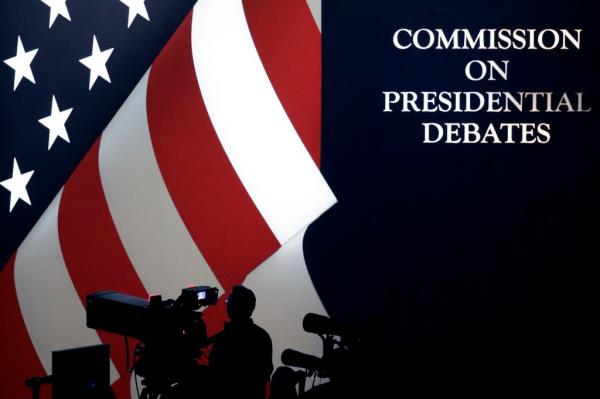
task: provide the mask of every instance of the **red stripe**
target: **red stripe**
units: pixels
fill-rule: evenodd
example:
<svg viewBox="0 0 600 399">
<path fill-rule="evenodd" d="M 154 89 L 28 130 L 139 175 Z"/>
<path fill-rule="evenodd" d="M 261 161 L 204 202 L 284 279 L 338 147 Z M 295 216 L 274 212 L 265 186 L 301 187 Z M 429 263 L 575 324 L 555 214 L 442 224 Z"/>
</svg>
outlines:
<svg viewBox="0 0 600 399">
<path fill-rule="evenodd" d="M 46 374 L 40 361 L 34 349 L 20 311 L 14 280 L 15 254 L 0 273 L 0 327 L 0 351 L 1 355 L 0 372 L 0 398 L 27 398 L 32 396 L 31 392 L 24 384 L 25 379 L 35 376 L 42 376 Z M 41 397 L 50 397 L 49 389 L 45 388 L 42 392 Z"/>
<path fill-rule="evenodd" d="M 228 291 L 232 285 L 241 283 L 248 273 L 279 248 L 278 242 L 242 185 L 219 141 L 206 111 L 197 81 L 191 51 L 191 14 L 189 14 L 154 63 L 150 73 L 147 97 L 148 120 L 153 145 L 160 169 L 170 194 L 189 232 L 224 289 Z"/>
<path fill-rule="evenodd" d="M 286 1 L 276 0 L 243 0 L 245 15 L 257 50 L 272 84 L 292 123 L 317 165 L 320 163 L 321 127 L 321 37 L 306 0 L 290 0 Z"/>
<path fill-rule="evenodd" d="M 83 304 L 88 293 L 101 290 L 112 290 L 146 298 L 147 294 L 128 257 L 120 240 L 107 205 L 101 183 L 98 164 L 98 158 L 100 138 L 99 138 L 71 176 L 64 188 L 58 213 L 58 227 L 62 254 L 69 273 Z M 121 377 L 113 386 L 117 397 L 124 398 L 130 396 L 130 375 L 126 372 L 124 341 L 122 336 L 98 331 L 101 341 L 110 344 L 111 357 Z"/>
</svg>

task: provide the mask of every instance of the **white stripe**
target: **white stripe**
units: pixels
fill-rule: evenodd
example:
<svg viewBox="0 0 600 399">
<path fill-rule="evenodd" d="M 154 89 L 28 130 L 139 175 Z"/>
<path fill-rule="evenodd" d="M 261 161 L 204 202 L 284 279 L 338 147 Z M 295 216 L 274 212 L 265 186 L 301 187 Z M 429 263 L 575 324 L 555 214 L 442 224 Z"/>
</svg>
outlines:
<svg viewBox="0 0 600 399">
<path fill-rule="evenodd" d="M 192 24 L 192 50 L 195 69 L 201 92 L 213 125 L 229 159 L 254 203 L 280 243 L 284 243 L 335 203 L 336 200 L 297 134 L 275 92 L 264 69 L 253 42 L 245 17 L 241 0 L 201 0 L 195 5 Z"/>
<path fill-rule="evenodd" d="M 140 279 L 148 292 L 154 294 L 163 294 L 163 299 L 179 297 L 182 288 L 194 285 L 207 285 L 217 287 L 222 291 L 218 281 L 192 239 L 179 214 L 168 192 L 160 172 L 153 149 L 148 127 L 146 109 L 146 95 L 149 71 L 147 72 L 111 121 L 102 136 L 99 153 L 99 166 L 101 179 L 108 206 L 122 243 Z"/>
<path fill-rule="evenodd" d="M 322 342 L 317 335 L 304 332 L 302 325 L 303 317 L 309 312 L 326 315 L 326 311 L 319 297 L 309 276 L 303 252 L 303 240 L 306 230 L 303 230 L 247 276 L 244 285 L 250 288 L 256 293 L 257 303 L 253 318 L 257 324 L 269 331 L 273 344 L 273 359 L 276 368 L 281 365 L 280 358 L 281 352 L 287 348 L 291 348 L 318 356 L 322 355 Z"/>
<path fill-rule="evenodd" d="M 321 24 L 321 7 L 322 3 L 321 0 L 307 0 L 308 5 L 312 14 L 319 31 L 322 31 Z"/>
<path fill-rule="evenodd" d="M 91 345 L 97 345 L 102 343 L 96 331 L 86 327 L 86 312 L 66 268 L 60 246 L 58 228 L 58 211 L 62 190 L 60 191 L 18 249 L 16 258 L 14 272 L 16 290 L 19 304 L 30 338 L 38 356 L 47 374 L 52 374 L 51 351 Z M 120 378 L 112 360 L 110 365 L 111 383 Z"/>
</svg>

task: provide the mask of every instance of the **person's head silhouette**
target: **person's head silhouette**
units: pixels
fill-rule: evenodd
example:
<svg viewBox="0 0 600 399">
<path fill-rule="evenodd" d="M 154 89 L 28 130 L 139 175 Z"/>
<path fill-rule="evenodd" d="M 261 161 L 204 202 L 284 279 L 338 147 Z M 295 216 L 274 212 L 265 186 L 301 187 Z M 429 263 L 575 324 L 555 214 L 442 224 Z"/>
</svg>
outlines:
<svg viewBox="0 0 600 399">
<path fill-rule="evenodd" d="M 249 320 L 252 314 L 256 304 L 256 298 L 253 292 L 249 289 L 241 285 L 234 286 L 227 300 L 227 314 L 232 322 Z"/>
</svg>

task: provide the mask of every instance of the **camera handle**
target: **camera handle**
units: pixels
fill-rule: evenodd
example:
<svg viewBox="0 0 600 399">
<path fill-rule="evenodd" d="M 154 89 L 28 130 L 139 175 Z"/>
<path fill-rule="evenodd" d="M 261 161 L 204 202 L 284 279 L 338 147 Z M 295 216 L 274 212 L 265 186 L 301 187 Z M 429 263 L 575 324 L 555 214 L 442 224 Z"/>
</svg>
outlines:
<svg viewBox="0 0 600 399">
<path fill-rule="evenodd" d="M 298 382 L 298 397 L 301 398 L 304 396 L 305 392 L 305 386 L 307 377 L 307 373 L 303 371 L 299 371 L 297 372 Z"/>
</svg>

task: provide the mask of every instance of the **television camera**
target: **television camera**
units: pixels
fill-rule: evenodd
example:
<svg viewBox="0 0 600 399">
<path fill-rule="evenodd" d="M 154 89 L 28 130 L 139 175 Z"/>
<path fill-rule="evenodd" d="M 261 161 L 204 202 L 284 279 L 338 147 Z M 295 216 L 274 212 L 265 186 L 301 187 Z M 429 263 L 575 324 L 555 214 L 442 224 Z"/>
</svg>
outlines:
<svg viewBox="0 0 600 399">
<path fill-rule="evenodd" d="M 290 349 L 282 351 L 281 360 L 284 365 L 304 369 L 304 371 L 278 370 L 274 376 L 273 385 L 278 385 L 280 381 L 275 381 L 276 377 L 280 375 L 285 377 L 288 384 L 298 384 L 298 395 L 290 395 L 291 389 L 282 387 L 282 392 L 286 392 L 285 398 L 320 397 L 339 397 L 334 395 L 340 394 L 344 388 L 350 386 L 349 382 L 354 378 L 354 371 L 359 363 L 358 356 L 360 340 L 359 336 L 354 329 L 347 325 L 333 320 L 328 317 L 312 313 L 307 313 L 304 318 L 302 323 L 304 331 L 319 335 L 323 343 L 323 355 L 319 357 Z M 312 377 L 329 378 L 329 382 L 312 388 L 305 392 L 306 377 Z M 276 392 L 272 399 L 283 399 L 284 395 L 278 398 Z"/>
<path fill-rule="evenodd" d="M 113 291 L 103 291 L 87 294 L 87 327 L 125 336 L 128 370 L 133 371 L 142 378 L 143 391 L 141 397 L 150 399 L 157 398 L 173 398 L 184 397 L 189 385 L 201 381 L 203 371 L 196 360 L 201 355 L 201 349 L 208 344 L 206 327 L 200 310 L 202 307 L 216 304 L 218 299 L 218 288 L 204 286 L 198 286 L 183 289 L 180 296 L 176 299 L 163 300 L 160 295 L 151 296 L 149 300 Z M 128 336 L 140 340 L 135 349 L 135 358 L 133 368 L 129 368 Z"/>
</svg>

